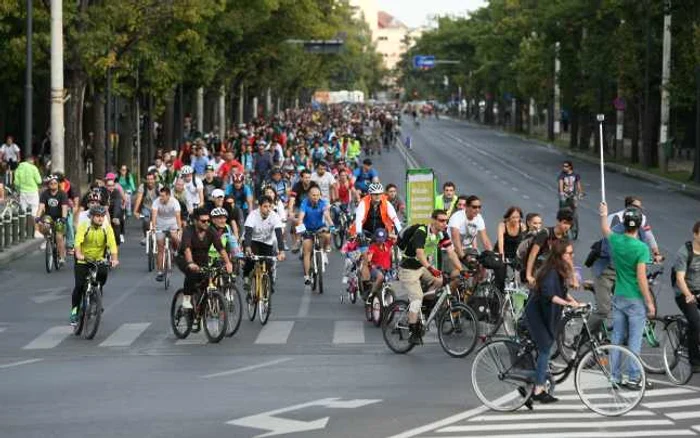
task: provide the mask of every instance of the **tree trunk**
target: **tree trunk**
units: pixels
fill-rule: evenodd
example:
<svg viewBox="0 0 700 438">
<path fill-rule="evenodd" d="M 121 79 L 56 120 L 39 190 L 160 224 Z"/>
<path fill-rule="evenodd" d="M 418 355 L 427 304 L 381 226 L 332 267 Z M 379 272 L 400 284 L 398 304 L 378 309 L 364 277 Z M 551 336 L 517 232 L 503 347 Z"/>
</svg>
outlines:
<svg viewBox="0 0 700 438">
<path fill-rule="evenodd" d="M 117 160 L 118 166 L 125 165 L 129 168 L 133 168 L 133 155 L 134 113 L 133 99 L 124 99 L 119 116 L 119 134 L 118 155 Z"/>
<path fill-rule="evenodd" d="M 590 146 L 590 140 L 592 132 L 591 115 L 586 111 L 581 112 L 581 125 L 582 125 L 580 130 L 581 134 L 579 144 L 579 149 L 583 151 L 589 150 Z"/>
<path fill-rule="evenodd" d="M 140 174 L 141 176 L 145 175 L 151 159 L 152 151 L 154 150 L 153 119 L 153 96 L 149 93 L 146 97 L 146 112 L 144 120 L 144 133 L 146 137 L 146 141 L 142 144 L 140 162 Z"/>
<path fill-rule="evenodd" d="M 580 109 L 575 105 L 573 105 L 570 117 L 571 122 L 570 127 L 570 140 L 569 145 L 570 149 L 574 150 L 579 147 L 579 139 L 580 113 Z"/>
<path fill-rule="evenodd" d="M 105 97 L 103 91 L 96 91 L 93 97 L 93 116 L 94 122 L 93 131 L 94 135 L 93 140 L 93 171 L 95 175 L 105 175 L 105 129 Z"/>
<path fill-rule="evenodd" d="M 638 100 L 640 99 L 635 99 L 635 103 L 629 114 L 633 115 L 632 116 L 631 131 L 632 132 L 631 141 L 631 163 L 639 163 L 640 157 L 639 151 L 640 141 L 640 122 L 643 116 Z"/>
<path fill-rule="evenodd" d="M 82 166 L 75 164 L 82 162 L 82 137 L 83 107 L 85 91 L 87 83 L 87 76 L 84 71 L 76 69 L 67 69 L 65 78 L 66 78 L 65 84 L 66 92 L 72 97 L 65 103 L 65 151 L 66 175 L 69 180 L 79 182 L 82 180 Z"/>
<path fill-rule="evenodd" d="M 175 110 L 174 105 L 174 90 L 172 90 L 165 96 L 165 112 L 163 118 L 163 146 L 164 150 L 171 150 L 174 146 L 174 114 Z M 155 157 L 149 157 L 149 162 Z"/>
</svg>

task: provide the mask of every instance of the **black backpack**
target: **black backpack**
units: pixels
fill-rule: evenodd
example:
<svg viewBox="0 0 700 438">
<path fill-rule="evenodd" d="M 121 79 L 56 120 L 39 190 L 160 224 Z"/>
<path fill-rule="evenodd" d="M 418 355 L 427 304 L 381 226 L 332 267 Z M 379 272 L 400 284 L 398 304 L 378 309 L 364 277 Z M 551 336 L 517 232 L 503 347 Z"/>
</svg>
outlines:
<svg viewBox="0 0 700 438">
<path fill-rule="evenodd" d="M 691 240 L 684 243 L 688 253 L 686 264 L 686 274 L 690 268 L 694 255 L 693 246 Z M 671 273 L 671 285 L 675 288 L 677 283 L 676 278 L 676 272 L 675 268 L 672 268 Z"/>
<path fill-rule="evenodd" d="M 402 230 L 397 237 L 396 246 L 403 252 L 405 252 L 416 231 L 423 226 L 425 232 L 427 233 L 427 229 L 425 224 L 414 224 Z"/>
</svg>

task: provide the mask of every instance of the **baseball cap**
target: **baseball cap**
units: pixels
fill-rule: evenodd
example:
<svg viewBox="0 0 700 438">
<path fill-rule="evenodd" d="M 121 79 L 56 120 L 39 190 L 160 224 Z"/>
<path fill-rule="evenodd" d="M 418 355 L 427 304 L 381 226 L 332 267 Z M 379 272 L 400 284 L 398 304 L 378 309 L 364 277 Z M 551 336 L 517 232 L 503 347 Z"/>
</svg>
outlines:
<svg viewBox="0 0 700 438">
<path fill-rule="evenodd" d="M 208 171 L 210 170 L 213 171 L 215 170 L 215 167 L 213 165 L 209 164 L 208 166 L 207 164 L 205 169 Z"/>
<path fill-rule="evenodd" d="M 216 189 L 212 191 L 212 198 L 217 198 L 221 197 L 221 198 L 225 197 L 225 193 L 223 190 L 219 189 Z"/>
</svg>

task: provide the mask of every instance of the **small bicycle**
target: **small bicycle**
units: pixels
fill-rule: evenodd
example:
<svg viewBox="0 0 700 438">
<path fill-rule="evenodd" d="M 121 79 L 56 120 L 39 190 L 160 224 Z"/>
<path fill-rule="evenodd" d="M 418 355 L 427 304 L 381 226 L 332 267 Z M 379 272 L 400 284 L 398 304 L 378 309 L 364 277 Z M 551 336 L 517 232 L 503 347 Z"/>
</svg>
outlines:
<svg viewBox="0 0 700 438">
<path fill-rule="evenodd" d="M 378 293 L 370 293 L 365 303 L 365 313 L 366 319 L 377 327 L 381 325 L 386 309 L 395 301 L 396 296 L 391 283 L 395 280 L 396 276 L 395 272 L 392 269 L 384 273 L 382 287 Z"/>
<path fill-rule="evenodd" d="M 251 255 L 247 257 L 254 261 L 254 268 L 251 274 L 251 292 L 247 299 L 247 313 L 250 321 L 254 320 L 257 312 L 261 325 L 265 325 L 268 321 L 271 309 L 272 281 L 271 272 L 274 272 L 276 257 L 270 256 L 265 256 Z M 272 268 L 268 272 L 267 262 L 272 263 Z"/>
</svg>

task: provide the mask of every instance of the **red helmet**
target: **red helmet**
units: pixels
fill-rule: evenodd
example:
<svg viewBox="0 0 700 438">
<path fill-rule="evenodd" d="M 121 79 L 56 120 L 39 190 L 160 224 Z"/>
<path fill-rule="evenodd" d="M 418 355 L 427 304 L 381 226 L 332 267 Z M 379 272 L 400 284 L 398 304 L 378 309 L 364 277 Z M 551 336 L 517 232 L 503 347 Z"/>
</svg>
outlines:
<svg viewBox="0 0 700 438">
<path fill-rule="evenodd" d="M 234 175 L 233 173 L 232 179 L 233 183 L 243 183 L 245 179 L 245 177 L 243 174 L 239 173 L 235 173 Z"/>
</svg>

